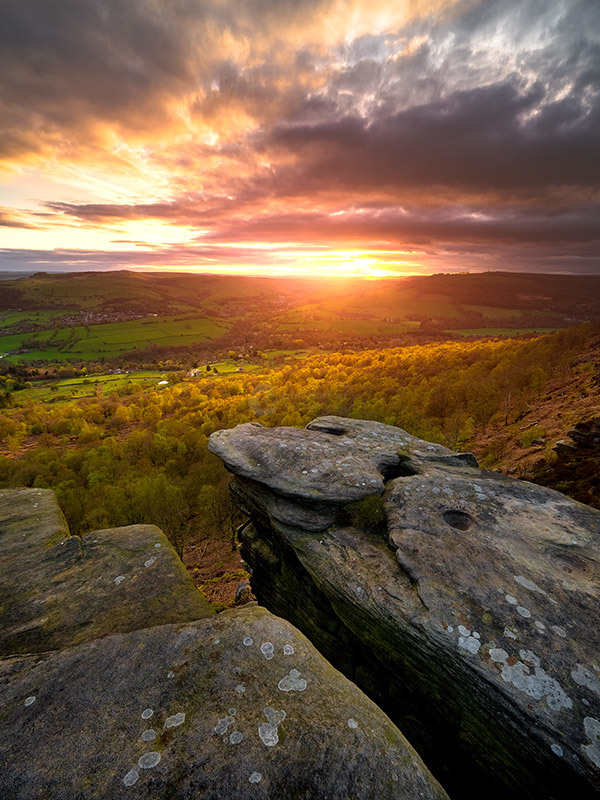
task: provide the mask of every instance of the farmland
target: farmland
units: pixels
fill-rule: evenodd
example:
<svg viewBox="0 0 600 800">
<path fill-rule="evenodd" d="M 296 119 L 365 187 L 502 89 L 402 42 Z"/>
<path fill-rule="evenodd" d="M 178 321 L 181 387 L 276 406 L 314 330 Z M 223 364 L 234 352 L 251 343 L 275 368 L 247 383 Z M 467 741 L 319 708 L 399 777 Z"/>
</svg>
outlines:
<svg viewBox="0 0 600 800">
<path fill-rule="evenodd" d="M 282 279 L 166 273 L 153 274 L 121 271 L 109 273 L 39 274 L 3 281 L 0 296 L 0 362 L 6 365 L 97 364 L 124 367 L 158 366 L 167 359 L 190 367 L 231 357 L 250 357 L 259 351 L 274 353 L 282 351 L 332 352 L 341 346 L 359 349 L 421 343 L 464 337 L 501 336 L 547 332 L 600 318 L 600 281 L 582 276 L 545 276 L 486 273 L 474 275 L 446 275 L 379 281 Z"/>
<path fill-rule="evenodd" d="M 20 361 L 74 359 L 83 361 L 103 357 L 109 357 L 146 348 L 152 344 L 165 347 L 177 345 L 192 345 L 219 337 L 230 328 L 228 321 L 203 318 L 158 317 L 145 319 L 104 324 L 49 329 L 27 334 L 6 335 L 0 338 L 0 351 L 9 362 Z"/>
</svg>

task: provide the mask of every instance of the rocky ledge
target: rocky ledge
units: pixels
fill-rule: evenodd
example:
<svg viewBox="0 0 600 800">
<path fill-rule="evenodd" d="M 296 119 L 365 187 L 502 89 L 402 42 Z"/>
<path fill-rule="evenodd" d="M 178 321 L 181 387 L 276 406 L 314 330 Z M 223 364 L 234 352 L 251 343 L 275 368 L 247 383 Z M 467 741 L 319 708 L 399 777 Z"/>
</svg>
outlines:
<svg viewBox="0 0 600 800">
<path fill-rule="evenodd" d="M 209 445 L 233 474 L 233 496 L 252 521 L 242 529 L 243 555 L 252 568 L 252 590 L 264 606 L 298 626 L 332 663 L 374 699 L 401 728 L 452 797 L 586 798 L 600 795 L 600 635 L 599 631 L 600 513 L 554 491 L 479 469 L 475 458 L 416 438 L 401 430 L 373 422 L 323 416 L 302 429 L 267 429 L 253 422 L 213 434 Z"/>
<path fill-rule="evenodd" d="M 4 800 L 50 799 L 73 800 L 140 798 L 147 800 L 204 800 L 276 798 L 386 800 L 396 798 L 443 800 L 448 797 L 390 719 L 351 682 L 334 669 L 296 628 L 262 608 L 250 606 L 216 616 L 192 582 L 164 535 L 154 526 L 135 526 L 91 533 L 81 538 L 70 535 L 51 491 L 26 489 L 0 491 L 0 720 L 0 797 Z"/>
</svg>

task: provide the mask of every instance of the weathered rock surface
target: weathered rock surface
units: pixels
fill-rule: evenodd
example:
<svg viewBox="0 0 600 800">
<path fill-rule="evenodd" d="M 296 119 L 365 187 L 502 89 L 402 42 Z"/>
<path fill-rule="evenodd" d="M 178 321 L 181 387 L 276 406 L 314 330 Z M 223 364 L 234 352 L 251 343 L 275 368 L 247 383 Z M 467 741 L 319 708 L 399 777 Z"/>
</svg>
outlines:
<svg viewBox="0 0 600 800">
<path fill-rule="evenodd" d="M 144 627 L 212 616 L 214 612 L 200 592 L 163 533 L 155 526 L 139 525 L 93 532 L 81 537 L 71 536 L 52 491 L 37 489 L 0 490 L 0 654 L 38 652 L 79 643 L 113 633 L 129 631 Z"/>
<path fill-rule="evenodd" d="M 388 711 L 452 795 L 533 798 L 593 797 L 600 793 L 600 635 L 599 630 L 600 514 L 551 490 L 478 469 L 473 456 L 457 454 L 378 423 L 327 417 L 310 422 L 308 429 L 265 429 L 250 423 L 212 435 L 209 446 L 235 475 L 232 492 L 253 521 L 242 530 L 243 555 L 253 568 L 252 588 L 259 601 L 300 627 L 328 658 Z"/>
<path fill-rule="evenodd" d="M 5 661 L 0 672 L 4 714 L 0 752 L 3 798 L 59 797 L 63 800 L 74 798 L 263 798 L 445 798 L 445 794 L 434 782 L 398 730 L 370 700 L 328 664 L 298 630 L 259 607 L 247 607 L 186 625 L 163 626 L 106 638 L 44 657 L 21 657 Z"/>
<path fill-rule="evenodd" d="M 77 800 L 138 798 L 180 800 L 206 800 L 274 798 L 385 800 L 444 800 L 447 796 L 394 724 L 358 688 L 334 669 L 296 628 L 259 607 L 249 606 L 217 616 L 206 612 L 205 600 L 181 573 L 182 568 L 166 539 L 153 526 L 133 526 L 71 539 L 51 493 L 32 490 L 0 492 L 0 550 L 4 614 L 13 628 L 3 632 L 4 650 L 14 654 L 0 659 L 0 797 L 4 800 Z M 30 639 L 13 630 L 18 612 L 35 622 L 36 602 L 52 624 L 40 624 Z M 35 653 L 14 653 L 30 643 Z M 117 635 L 109 635 L 111 618 Z"/>
</svg>

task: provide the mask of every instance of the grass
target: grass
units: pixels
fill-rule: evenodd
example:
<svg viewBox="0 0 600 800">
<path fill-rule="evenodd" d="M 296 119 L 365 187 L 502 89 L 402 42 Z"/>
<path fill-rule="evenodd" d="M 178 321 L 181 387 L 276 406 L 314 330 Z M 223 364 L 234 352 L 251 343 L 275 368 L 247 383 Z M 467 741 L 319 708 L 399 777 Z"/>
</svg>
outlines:
<svg viewBox="0 0 600 800">
<path fill-rule="evenodd" d="M 17 323 L 27 321 L 39 325 L 45 324 L 68 313 L 67 311 L 56 311 L 31 310 L 27 311 L 6 311 L 0 313 L 0 334 L 4 330 Z"/>
<path fill-rule="evenodd" d="M 105 356 L 112 356 L 144 348 L 154 344 L 162 346 L 191 345 L 220 337 L 228 330 L 230 323 L 226 320 L 203 317 L 182 320 L 172 317 L 152 317 L 148 319 L 46 330 L 33 334 L 18 334 L 0 337 L 0 356 L 10 363 L 19 361 L 76 359 L 81 360 L 90 360 Z M 10 351 L 24 349 L 28 351 L 11 356 Z M 37 341 L 44 346 L 36 347 Z"/>
<path fill-rule="evenodd" d="M 147 388 L 162 388 L 157 386 L 158 382 L 167 379 L 167 371 L 138 371 L 134 372 L 115 375 L 111 374 L 91 375 L 84 377 L 61 380 L 36 381 L 32 382 L 31 388 L 18 393 L 18 397 L 26 397 L 33 400 L 67 400 L 77 397 L 95 396 L 99 391 L 102 395 L 121 388 L 128 384 L 137 384 Z"/>
</svg>

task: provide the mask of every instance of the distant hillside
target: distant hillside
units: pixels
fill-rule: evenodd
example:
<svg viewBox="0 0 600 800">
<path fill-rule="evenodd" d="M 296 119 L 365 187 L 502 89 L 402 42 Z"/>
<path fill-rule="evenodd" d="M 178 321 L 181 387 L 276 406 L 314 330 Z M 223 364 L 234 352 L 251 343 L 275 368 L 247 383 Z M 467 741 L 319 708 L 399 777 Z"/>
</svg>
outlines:
<svg viewBox="0 0 600 800">
<path fill-rule="evenodd" d="M 463 274 L 380 280 L 319 280 L 119 271 L 60 274 L 41 273 L 3 282 L 0 297 L 0 357 L 7 363 L 82 362 L 101 359 L 117 360 L 116 366 L 124 366 L 128 358 L 146 362 L 197 356 L 197 347 L 223 357 L 228 351 L 317 349 L 330 352 L 347 346 L 358 349 L 404 345 L 461 337 L 510 336 L 520 333 L 543 333 L 600 318 L 600 278 L 584 276 L 560 276 L 502 273 Z"/>
</svg>

